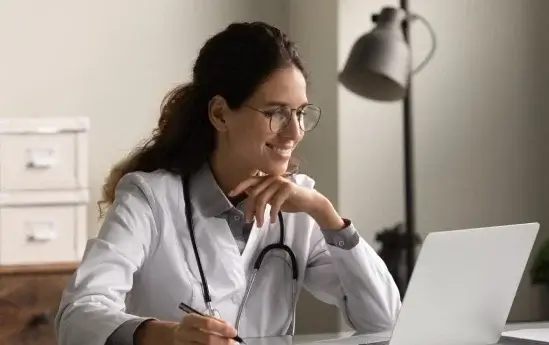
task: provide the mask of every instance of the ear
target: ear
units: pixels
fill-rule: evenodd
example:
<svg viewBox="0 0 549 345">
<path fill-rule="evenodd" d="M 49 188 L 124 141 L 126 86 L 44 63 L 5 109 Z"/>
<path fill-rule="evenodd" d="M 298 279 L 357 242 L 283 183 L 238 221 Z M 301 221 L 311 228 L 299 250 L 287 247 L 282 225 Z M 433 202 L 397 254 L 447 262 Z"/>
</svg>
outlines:
<svg viewBox="0 0 549 345">
<path fill-rule="evenodd" d="M 223 132 L 228 129 L 226 122 L 226 117 L 229 112 L 229 108 L 226 102 L 223 97 L 219 96 L 215 96 L 210 100 L 209 105 L 208 113 L 209 119 L 212 124 L 218 131 Z"/>
</svg>

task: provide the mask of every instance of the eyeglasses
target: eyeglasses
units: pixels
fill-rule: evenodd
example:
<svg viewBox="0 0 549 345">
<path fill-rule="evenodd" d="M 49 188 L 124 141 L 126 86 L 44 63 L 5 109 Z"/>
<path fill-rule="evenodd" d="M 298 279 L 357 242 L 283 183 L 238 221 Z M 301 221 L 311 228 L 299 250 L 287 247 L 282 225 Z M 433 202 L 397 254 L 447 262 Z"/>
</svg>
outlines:
<svg viewBox="0 0 549 345">
<path fill-rule="evenodd" d="M 279 133 L 287 127 L 291 120 L 293 111 L 295 110 L 300 129 L 305 132 L 309 132 L 315 128 L 319 121 L 321 116 L 321 107 L 312 104 L 308 104 L 301 107 L 294 109 L 285 106 L 281 106 L 271 110 L 262 110 L 249 106 L 245 106 L 251 109 L 260 112 L 269 119 L 271 132 Z"/>
</svg>

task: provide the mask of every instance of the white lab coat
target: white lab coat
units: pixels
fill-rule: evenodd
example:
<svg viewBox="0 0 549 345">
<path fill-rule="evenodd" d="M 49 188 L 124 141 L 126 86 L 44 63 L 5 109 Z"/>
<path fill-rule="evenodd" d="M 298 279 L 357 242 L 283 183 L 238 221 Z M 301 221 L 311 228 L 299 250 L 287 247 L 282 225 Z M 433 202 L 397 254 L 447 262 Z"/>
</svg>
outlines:
<svg viewBox="0 0 549 345">
<path fill-rule="evenodd" d="M 184 302 L 198 310 L 205 311 L 201 282 L 185 218 L 181 179 L 167 172 L 139 173 L 127 174 L 118 185 L 115 202 L 105 220 L 97 238 L 89 239 L 83 259 L 63 295 L 56 321 L 56 331 L 60 345 L 103 345 L 110 334 L 126 320 L 149 317 L 165 320 L 180 321 L 184 314 L 178 307 L 179 302 Z M 347 250 L 326 244 L 321 231 L 311 217 L 304 213 L 284 214 L 286 230 L 285 244 L 292 248 L 297 258 L 299 273 L 299 288 L 304 287 L 320 300 L 339 306 L 355 329 L 362 332 L 386 330 L 392 328 L 401 304 L 398 290 L 384 263 L 370 246 L 361 237 L 359 245 Z M 234 323 L 256 255 L 268 244 L 277 242 L 279 238 L 278 222 L 272 225 L 266 222 L 262 229 L 253 228 L 242 256 L 225 220 L 218 218 L 202 218 L 196 208 L 195 231 L 197 243 L 214 306 L 225 320 Z M 262 264 L 246 304 L 239 327 L 241 337 L 273 336 L 285 334 L 288 330 L 288 318 L 292 312 L 292 282 L 289 258 L 273 251 Z M 304 175 L 297 175 L 295 182 L 312 189 L 315 181 Z M 319 318 L 323 315 L 309 315 Z"/>
</svg>

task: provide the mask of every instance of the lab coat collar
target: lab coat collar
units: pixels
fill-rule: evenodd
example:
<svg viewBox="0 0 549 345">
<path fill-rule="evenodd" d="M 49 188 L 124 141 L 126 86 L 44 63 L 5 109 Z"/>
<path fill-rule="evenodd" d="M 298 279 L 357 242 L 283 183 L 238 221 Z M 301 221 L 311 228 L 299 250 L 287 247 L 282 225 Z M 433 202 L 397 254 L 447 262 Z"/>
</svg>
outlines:
<svg viewBox="0 0 549 345">
<path fill-rule="evenodd" d="M 197 204 L 197 209 L 204 217 L 220 217 L 226 212 L 234 208 L 232 204 L 225 195 L 219 186 L 214 177 L 209 164 L 205 163 L 202 167 L 192 178 L 191 187 L 191 193 Z"/>
</svg>

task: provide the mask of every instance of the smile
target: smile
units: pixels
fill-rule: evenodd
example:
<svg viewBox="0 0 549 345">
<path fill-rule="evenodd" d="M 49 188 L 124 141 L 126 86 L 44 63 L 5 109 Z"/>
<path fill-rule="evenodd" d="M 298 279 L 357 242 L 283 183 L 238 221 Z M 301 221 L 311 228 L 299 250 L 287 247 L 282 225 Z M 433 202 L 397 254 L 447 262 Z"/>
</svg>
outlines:
<svg viewBox="0 0 549 345">
<path fill-rule="evenodd" d="M 284 148 L 276 147 L 272 145 L 267 143 L 266 146 L 273 151 L 285 157 L 290 157 L 292 153 L 293 149 L 293 147 L 289 148 Z"/>
</svg>

